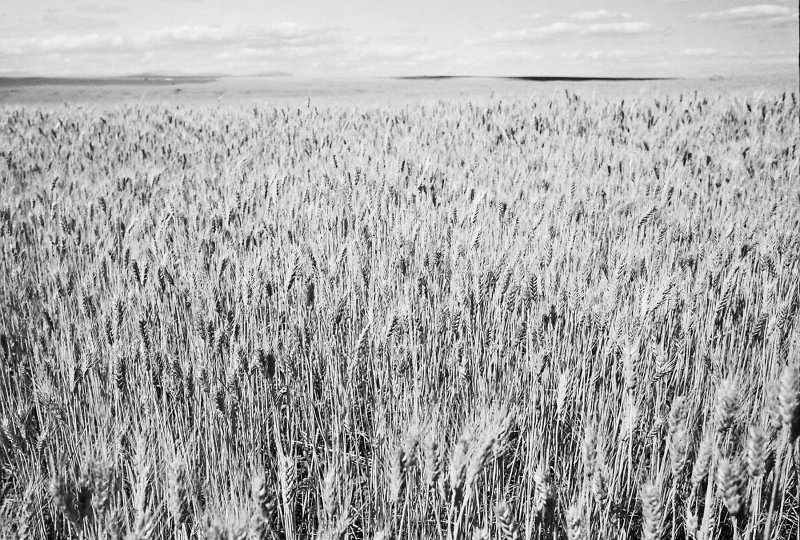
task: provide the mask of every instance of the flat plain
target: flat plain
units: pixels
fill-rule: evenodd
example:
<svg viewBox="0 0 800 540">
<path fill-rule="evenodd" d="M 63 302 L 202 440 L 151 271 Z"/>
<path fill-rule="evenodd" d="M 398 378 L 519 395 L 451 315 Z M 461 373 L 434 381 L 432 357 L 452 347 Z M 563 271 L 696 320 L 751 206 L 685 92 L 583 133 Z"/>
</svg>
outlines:
<svg viewBox="0 0 800 540">
<path fill-rule="evenodd" d="M 581 538 L 796 538 L 800 531 L 800 372 L 800 169 L 797 83 L 792 77 L 717 81 L 541 82 L 484 79 L 323 81 L 225 79 L 179 84 L 0 84 L 0 536 L 19 538 Z"/>
<path fill-rule="evenodd" d="M 799 74 L 779 75 L 726 78 L 643 80 L 604 80 L 590 79 L 583 81 L 556 80 L 544 81 L 503 78 L 461 78 L 457 77 L 427 78 L 351 78 L 327 79 L 304 77 L 167 77 L 161 76 L 97 79 L 0 79 L 0 104 L 39 105 L 81 104 L 89 105 L 146 103 L 205 106 L 221 106 L 252 103 L 282 105 L 308 104 L 309 100 L 315 105 L 372 107 L 429 104 L 439 101 L 484 103 L 491 99 L 511 99 L 548 98 L 567 90 L 587 99 L 620 99 L 647 96 L 691 94 L 696 91 L 708 95 L 731 94 L 751 96 L 766 92 L 798 90 Z"/>
</svg>

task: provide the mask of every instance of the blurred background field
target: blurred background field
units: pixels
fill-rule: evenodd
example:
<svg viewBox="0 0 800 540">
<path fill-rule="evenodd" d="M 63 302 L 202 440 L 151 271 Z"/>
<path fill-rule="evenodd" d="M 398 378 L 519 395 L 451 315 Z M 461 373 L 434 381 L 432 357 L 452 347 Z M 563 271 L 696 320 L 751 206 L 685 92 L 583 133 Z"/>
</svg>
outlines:
<svg viewBox="0 0 800 540">
<path fill-rule="evenodd" d="M 212 77 L 198 77 L 201 82 L 167 81 L 158 77 L 145 80 L 106 79 L 99 81 L 68 79 L 58 81 L 48 80 L 0 79 L 0 103 L 15 104 L 56 104 L 65 102 L 88 104 L 137 103 L 235 104 L 239 103 L 286 104 L 306 103 L 310 98 L 313 104 L 359 105 L 368 106 L 430 103 L 438 100 L 485 101 L 493 97 L 518 98 L 550 98 L 553 94 L 567 89 L 584 97 L 618 98 L 655 95 L 673 95 L 692 92 L 750 94 L 771 91 L 796 91 L 800 83 L 798 76 L 780 75 L 702 79 L 683 79 L 639 81 L 561 81 L 543 82 L 496 78 L 460 78 L 426 79 L 359 78 L 320 79 L 286 76 L 262 77 Z"/>
</svg>

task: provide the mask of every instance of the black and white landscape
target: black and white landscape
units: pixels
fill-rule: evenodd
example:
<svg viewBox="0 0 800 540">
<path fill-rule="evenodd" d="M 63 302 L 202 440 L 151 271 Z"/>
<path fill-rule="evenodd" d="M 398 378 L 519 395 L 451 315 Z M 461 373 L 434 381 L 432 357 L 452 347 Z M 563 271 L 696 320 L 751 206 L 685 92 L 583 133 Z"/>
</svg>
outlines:
<svg viewBox="0 0 800 540">
<path fill-rule="evenodd" d="M 0 12 L 0 537 L 30 539 L 569 539 L 800 539 L 800 124 L 797 3 L 716 1 L 502 2 L 278 2 L 30 0 Z"/>
</svg>

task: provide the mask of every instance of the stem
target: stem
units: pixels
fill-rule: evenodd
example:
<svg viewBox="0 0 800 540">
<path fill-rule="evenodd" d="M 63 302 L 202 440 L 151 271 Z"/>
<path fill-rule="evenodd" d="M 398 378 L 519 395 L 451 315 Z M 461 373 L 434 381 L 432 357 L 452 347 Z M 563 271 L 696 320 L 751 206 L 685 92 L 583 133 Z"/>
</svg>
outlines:
<svg viewBox="0 0 800 540">
<path fill-rule="evenodd" d="M 793 461 L 795 470 L 795 474 L 800 475 L 800 470 L 798 470 L 798 461 L 800 461 L 800 438 L 795 440 L 795 444 L 796 448 L 794 450 L 793 456 Z M 800 482 L 797 482 L 796 485 L 797 496 L 797 500 L 800 500 Z M 800 540 L 800 527 L 798 527 L 796 533 L 796 540 Z"/>
<path fill-rule="evenodd" d="M 438 505 L 436 499 L 435 495 L 434 495 L 432 504 L 434 512 L 436 524 L 436 529 L 438 536 L 439 540 L 444 540 L 441 528 L 441 519 Z"/>
<path fill-rule="evenodd" d="M 781 459 L 783 452 L 780 444 L 781 448 L 776 448 L 775 465 L 773 471 L 773 481 L 770 500 L 769 510 L 763 538 L 766 540 L 771 540 L 772 518 L 774 510 L 775 501 L 777 494 L 777 487 L 782 475 L 781 474 L 781 465 L 782 467 Z"/>
<path fill-rule="evenodd" d="M 699 537 L 704 540 L 710 537 L 709 530 L 713 516 L 711 515 L 715 512 L 713 494 L 714 482 L 712 474 L 714 469 L 710 467 L 707 482 L 703 512 L 703 518 L 700 527 Z M 716 467 L 716 463 L 711 463 L 712 467 Z"/>
<path fill-rule="evenodd" d="M 459 536 L 461 525 L 462 520 L 466 511 L 466 508 L 469 502 L 470 495 L 472 491 L 471 489 L 465 493 L 463 499 L 457 518 L 455 526 L 455 533 L 454 540 L 457 540 L 461 537 Z"/>
<path fill-rule="evenodd" d="M 671 540 L 675 540 L 676 530 L 676 502 L 677 490 L 676 486 L 677 482 L 677 478 L 673 478 L 672 486 L 670 494 L 670 498 L 672 507 L 672 523 Z"/>
<path fill-rule="evenodd" d="M 752 518 L 746 529 L 747 530 L 746 537 L 755 537 L 755 532 L 758 527 L 762 485 L 763 483 L 763 477 L 759 477 L 755 479 L 751 496 Z"/>
<path fill-rule="evenodd" d="M 448 535 L 448 540 L 453 540 L 455 539 L 453 527 L 454 512 L 455 508 L 456 491 L 452 490 L 451 500 L 448 511 L 447 527 Z"/>
<path fill-rule="evenodd" d="M 405 497 L 401 507 L 400 515 L 400 519 L 397 533 L 403 529 L 404 520 L 406 507 L 406 502 Z"/>
</svg>

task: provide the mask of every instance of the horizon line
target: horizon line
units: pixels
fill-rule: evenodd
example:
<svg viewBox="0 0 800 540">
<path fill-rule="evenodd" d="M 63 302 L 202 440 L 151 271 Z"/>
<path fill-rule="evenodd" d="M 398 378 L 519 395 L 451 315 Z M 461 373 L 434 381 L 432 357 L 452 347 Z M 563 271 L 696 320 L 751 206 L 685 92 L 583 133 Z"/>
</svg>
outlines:
<svg viewBox="0 0 800 540">
<path fill-rule="evenodd" d="M 109 85 L 122 84 L 143 84 L 160 85 L 183 84 L 203 84 L 225 79 L 247 78 L 300 79 L 314 79 L 381 80 L 434 81 L 439 80 L 482 79 L 513 80 L 536 82 L 590 82 L 594 81 L 603 82 L 695 80 L 736 78 L 721 76 L 697 77 L 680 77 L 672 76 L 656 77 L 622 76 L 621 77 L 568 75 L 563 76 L 551 75 L 410 75 L 351 77 L 312 77 L 284 72 L 275 73 L 237 74 L 200 73 L 196 74 L 145 73 L 120 75 L 60 75 L 54 76 L 32 75 L 0 75 L 0 85 L 66 85 L 99 84 Z"/>
</svg>

